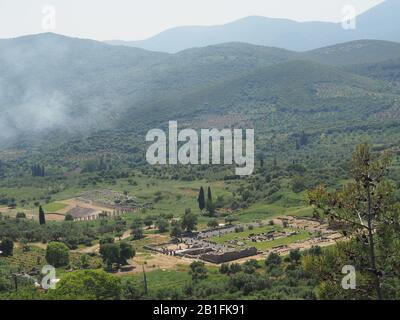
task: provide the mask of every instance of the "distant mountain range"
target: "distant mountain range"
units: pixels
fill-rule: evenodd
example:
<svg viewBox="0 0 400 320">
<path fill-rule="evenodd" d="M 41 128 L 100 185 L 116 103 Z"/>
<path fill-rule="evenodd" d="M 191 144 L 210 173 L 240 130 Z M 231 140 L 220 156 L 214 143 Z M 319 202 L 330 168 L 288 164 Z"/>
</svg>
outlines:
<svg viewBox="0 0 400 320">
<path fill-rule="evenodd" d="M 151 38 L 141 41 L 122 41 L 118 40 L 106 41 L 110 44 L 130 46 L 155 51 L 174 53 L 190 48 L 201 47 L 231 42 L 243 42 L 251 44 L 282 48 L 297 51 L 306 51 L 349 41 L 365 39 L 370 39 L 400 42 L 400 24 L 399 20 L 400 6 L 400 0 L 386 0 L 385 2 L 373 8 L 357 17 L 357 26 L 355 30 L 343 30 L 341 23 L 311 22 L 297 22 L 285 19 L 277 19 L 255 16 L 248 17 L 228 24 L 216 26 L 195 26 L 179 27 L 167 30 Z"/>
</svg>

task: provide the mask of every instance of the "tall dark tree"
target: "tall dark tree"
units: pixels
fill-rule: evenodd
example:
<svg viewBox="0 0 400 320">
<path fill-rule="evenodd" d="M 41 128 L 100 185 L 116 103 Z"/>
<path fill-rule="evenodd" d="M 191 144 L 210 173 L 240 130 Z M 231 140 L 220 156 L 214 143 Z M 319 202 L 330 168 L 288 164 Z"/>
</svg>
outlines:
<svg viewBox="0 0 400 320">
<path fill-rule="evenodd" d="M 207 200 L 208 202 L 212 203 L 212 196 L 211 187 L 208 187 Z"/>
<path fill-rule="evenodd" d="M 37 176 L 37 171 L 38 173 L 37 169 L 37 165 L 32 165 L 31 169 L 32 173 L 32 176 L 35 177 Z"/>
<path fill-rule="evenodd" d="M 308 142 L 308 136 L 303 130 L 302 133 L 300 135 L 298 142 L 298 147 L 305 146 Z"/>
<path fill-rule="evenodd" d="M 204 210 L 205 206 L 205 198 L 204 191 L 203 187 L 201 187 L 199 193 L 197 201 L 198 201 L 199 208 L 202 212 Z"/>
<path fill-rule="evenodd" d="M 258 159 L 260 163 L 260 167 L 263 168 L 264 166 L 264 164 L 265 154 L 261 153 L 260 152 L 257 156 Z"/>
<path fill-rule="evenodd" d="M 44 177 L 45 175 L 45 169 L 43 165 L 42 165 L 34 164 L 36 165 L 32 165 L 31 168 L 32 176 L 35 177 Z"/>
<path fill-rule="evenodd" d="M 216 208 L 214 203 L 209 201 L 207 201 L 206 206 L 206 211 L 208 216 L 210 217 L 214 217 L 216 212 Z"/>
<path fill-rule="evenodd" d="M 147 278 L 145 270 L 144 265 L 142 265 L 143 273 L 144 290 L 144 294 L 147 295 L 148 293 L 148 289 Z"/>
<path fill-rule="evenodd" d="M 39 206 L 39 222 L 42 226 L 43 225 L 46 223 L 44 210 L 43 210 L 42 206 Z"/>
<path fill-rule="evenodd" d="M 206 208 L 206 209 L 208 216 L 213 217 L 215 214 L 215 206 L 213 202 L 212 196 L 211 187 L 208 187 L 207 197 Z"/>
<path fill-rule="evenodd" d="M 273 160 L 273 166 L 275 169 L 278 165 L 278 164 L 277 160 L 276 155 Z"/>
</svg>

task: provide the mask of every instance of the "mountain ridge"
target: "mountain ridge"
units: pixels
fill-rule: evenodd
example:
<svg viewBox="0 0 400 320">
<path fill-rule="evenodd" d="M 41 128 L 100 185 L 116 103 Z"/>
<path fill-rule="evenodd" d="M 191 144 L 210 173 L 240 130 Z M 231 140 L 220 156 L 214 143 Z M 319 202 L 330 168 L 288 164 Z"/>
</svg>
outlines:
<svg viewBox="0 0 400 320">
<path fill-rule="evenodd" d="M 184 26 L 168 29 L 150 38 L 138 41 L 131 41 L 111 40 L 106 43 L 138 47 L 154 51 L 174 53 L 190 48 L 200 47 L 228 42 L 236 41 L 259 45 L 277 47 L 295 51 L 306 51 L 349 41 L 367 39 L 373 39 L 400 42 L 400 26 L 395 12 L 400 12 L 400 2 L 392 0 L 387 0 L 382 3 L 361 14 L 357 18 L 357 26 L 355 30 L 344 30 L 340 23 L 315 21 L 307 22 L 299 22 L 287 19 L 272 18 L 257 16 L 249 16 L 223 25 L 207 26 Z"/>
</svg>

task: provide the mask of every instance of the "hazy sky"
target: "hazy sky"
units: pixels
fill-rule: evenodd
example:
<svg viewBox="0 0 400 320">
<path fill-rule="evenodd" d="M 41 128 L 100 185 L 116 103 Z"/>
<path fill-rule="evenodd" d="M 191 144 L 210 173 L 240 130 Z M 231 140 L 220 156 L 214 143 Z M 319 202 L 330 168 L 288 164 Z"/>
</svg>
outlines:
<svg viewBox="0 0 400 320">
<path fill-rule="evenodd" d="M 49 31 L 71 36 L 101 40 L 121 39 L 126 40 L 139 40 L 153 35 L 172 27 L 186 25 L 210 25 L 221 24 L 251 15 L 285 18 L 301 21 L 341 21 L 342 9 L 345 5 L 353 5 L 359 14 L 385 0 L 46 0 L 0 0 L 0 38 L 6 38 Z M 48 27 L 54 26 L 50 9 L 43 14 L 43 9 L 49 5 L 55 8 L 55 29 L 43 29 L 43 24 Z"/>
</svg>

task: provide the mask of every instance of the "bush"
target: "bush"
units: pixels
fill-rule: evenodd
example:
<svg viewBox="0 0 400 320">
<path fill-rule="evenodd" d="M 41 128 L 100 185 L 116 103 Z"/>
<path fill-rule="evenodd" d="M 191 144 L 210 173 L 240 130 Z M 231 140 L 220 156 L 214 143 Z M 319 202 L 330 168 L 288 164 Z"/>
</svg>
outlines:
<svg viewBox="0 0 400 320">
<path fill-rule="evenodd" d="M 71 214 L 67 214 L 65 217 L 65 221 L 74 221 L 74 219 L 72 215 Z"/>
<path fill-rule="evenodd" d="M 69 264 L 69 250 L 67 246 L 63 243 L 57 242 L 52 242 L 48 244 L 46 251 L 46 255 L 45 257 L 47 262 L 51 265 L 55 267 L 59 267 L 66 266 Z"/>
<path fill-rule="evenodd" d="M 4 238 L 0 243 L 0 251 L 2 252 L 2 256 L 12 256 L 13 254 L 14 243 L 13 242 L 10 238 Z"/>
<path fill-rule="evenodd" d="M 273 265 L 280 265 L 281 263 L 281 259 L 280 255 L 274 252 L 271 252 L 268 256 L 265 262 L 266 266 Z"/>
<path fill-rule="evenodd" d="M 219 272 L 222 274 L 228 274 L 230 269 L 229 270 L 229 265 L 227 264 L 222 264 L 220 267 Z"/>
<path fill-rule="evenodd" d="M 290 249 L 289 257 L 291 261 L 292 262 L 297 263 L 301 258 L 301 253 L 299 249 L 292 249 L 291 251 Z"/>
<path fill-rule="evenodd" d="M 169 223 L 166 219 L 162 218 L 159 218 L 156 222 L 156 226 L 158 229 L 159 233 L 164 233 L 168 231 L 169 229 Z"/>
<path fill-rule="evenodd" d="M 228 216 L 225 218 L 225 222 L 230 225 L 232 225 L 233 222 L 237 221 L 237 218 L 233 216 Z"/>
<path fill-rule="evenodd" d="M 144 236 L 143 228 L 139 226 L 135 226 L 137 227 L 132 228 L 131 234 L 134 240 L 139 240 L 143 238 Z"/>
<path fill-rule="evenodd" d="M 232 263 L 230 266 L 230 268 L 229 273 L 231 274 L 235 274 L 241 271 L 242 269 L 242 267 L 237 263 Z"/>
<path fill-rule="evenodd" d="M 293 192 L 298 193 L 299 193 L 305 190 L 306 189 L 306 185 L 303 177 L 296 177 L 292 179 L 292 188 Z"/>
<path fill-rule="evenodd" d="M 144 220 L 144 224 L 149 228 L 153 225 L 154 221 L 154 217 L 152 216 L 146 216 Z"/>
<path fill-rule="evenodd" d="M 107 269 L 111 271 L 113 264 L 118 263 L 120 260 L 120 249 L 118 245 L 114 243 L 105 243 L 100 246 L 100 254 L 102 258 L 104 263 L 107 265 Z"/>
<path fill-rule="evenodd" d="M 112 237 L 105 237 L 101 239 L 100 238 L 99 243 L 100 245 L 114 243 L 115 241 L 116 240 Z"/>
<path fill-rule="evenodd" d="M 320 246 L 312 246 L 308 251 L 309 254 L 314 256 L 318 256 L 322 254 L 322 250 Z"/>
<path fill-rule="evenodd" d="M 244 227 L 242 226 L 239 226 L 235 227 L 235 232 L 238 233 L 239 233 L 244 231 Z"/>
<path fill-rule="evenodd" d="M 55 299 L 68 299 L 75 300 L 79 299 L 92 300 L 115 300 L 120 299 L 122 288 L 120 279 L 101 270 L 81 270 L 69 273 L 60 280 L 55 290 L 49 290 L 49 297 Z"/>
<path fill-rule="evenodd" d="M 123 265 L 127 264 L 127 260 L 132 258 L 134 257 L 136 253 L 132 245 L 126 242 L 120 242 L 119 247 L 120 252 L 119 253 L 119 262 L 122 266 Z"/>
<path fill-rule="evenodd" d="M 207 270 L 205 266 L 204 262 L 199 261 L 195 261 L 191 263 L 190 268 L 189 274 L 191 274 L 193 282 L 197 282 L 198 280 L 202 280 L 207 278 Z"/>
<path fill-rule="evenodd" d="M 229 281 L 228 286 L 230 292 L 235 292 L 241 290 L 244 295 L 248 295 L 253 292 L 263 290 L 269 288 L 270 284 L 268 280 L 258 274 L 251 274 L 239 273 L 239 274 L 232 276 Z"/>
<path fill-rule="evenodd" d="M 218 227 L 219 223 L 218 225 L 218 220 L 216 219 L 212 219 L 208 221 L 207 226 L 212 229 L 213 229 L 217 227 Z"/>
</svg>

